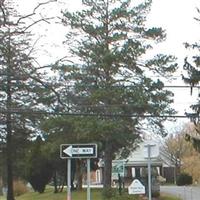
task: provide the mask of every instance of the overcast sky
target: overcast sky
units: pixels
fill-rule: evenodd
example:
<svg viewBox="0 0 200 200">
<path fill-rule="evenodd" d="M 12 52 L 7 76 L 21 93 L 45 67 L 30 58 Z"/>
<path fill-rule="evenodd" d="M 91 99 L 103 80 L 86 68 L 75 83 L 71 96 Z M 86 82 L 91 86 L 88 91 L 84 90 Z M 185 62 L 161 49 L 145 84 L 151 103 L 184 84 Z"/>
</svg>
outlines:
<svg viewBox="0 0 200 200">
<path fill-rule="evenodd" d="M 149 23 L 153 25 L 154 24 L 162 27 L 166 30 L 167 36 L 167 41 L 159 45 L 159 50 L 168 52 L 178 57 L 178 61 L 180 68 L 180 70 L 178 74 L 176 74 L 177 78 L 171 85 L 183 85 L 181 78 L 179 73 L 181 73 L 182 69 L 183 61 L 185 57 L 191 55 L 191 51 L 185 49 L 183 43 L 186 42 L 198 42 L 200 39 L 200 22 L 198 22 L 193 18 L 200 16 L 195 8 L 200 8 L 200 0 L 153 0 L 153 3 L 151 13 L 149 17 Z M 175 102 L 174 107 L 178 110 L 180 115 L 184 115 L 185 111 L 189 111 L 188 109 L 189 105 L 196 100 L 197 96 L 197 89 L 194 90 L 194 95 L 190 97 L 190 89 L 179 89 L 181 88 L 173 90 L 175 94 Z"/>
<path fill-rule="evenodd" d="M 194 17 L 199 17 L 196 9 L 198 6 L 200 9 L 200 0 L 153 0 L 151 11 L 147 19 L 148 19 L 147 24 L 150 26 L 157 26 L 161 27 L 166 30 L 167 36 L 166 42 L 159 44 L 157 48 L 161 51 L 168 53 L 174 54 L 178 57 L 185 57 L 189 51 L 185 51 L 183 44 L 184 42 L 188 42 L 197 41 L 200 37 L 198 38 L 200 31 L 200 23 L 194 20 Z M 61 9 L 65 9 L 74 10 L 78 9 L 81 5 L 81 0 L 57 0 L 58 3 L 52 3 L 44 7 L 47 11 L 47 15 L 52 16 L 58 15 Z M 65 32 L 63 32 L 64 28 L 60 26 L 55 28 L 55 24 L 51 23 L 53 24 L 46 26 L 42 23 L 40 23 L 41 28 L 38 32 L 42 31 L 46 31 L 46 33 L 53 43 L 59 46 L 61 41 L 63 41 Z M 25 13 L 30 13 L 35 6 L 36 6 L 38 2 L 43 2 L 47 0 L 17 0 L 19 5 L 20 10 Z M 138 2 L 143 2 L 143 0 L 133 0 L 133 2 L 137 1 Z"/>
<path fill-rule="evenodd" d="M 156 47 L 155 51 L 174 55 L 178 58 L 178 62 L 181 67 L 180 68 L 179 72 L 175 75 L 177 79 L 170 84 L 175 85 L 183 85 L 180 74 L 182 71 L 181 66 L 182 68 L 184 57 L 185 57 L 191 54 L 191 52 L 185 49 L 183 43 L 186 42 L 195 42 L 199 41 L 200 37 L 200 22 L 198 22 L 193 18 L 200 16 L 196 10 L 196 8 L 200 8 L 200 0 L 153 0 L 153 2 L 150 14 L 149 13 L 147 24 L 151 26 L 161 27 L 166 30 L 167 36 L 166 41 L 160 44 Z M 56 29 L 54 22 L 46 27 L 43 23 L 42 23 L 36 32 L 42 32 L 41 35 L 48 35 L 48 41 L 44 43 L 45 49 L 52 49 L 52 51 L 46 53 L 46 58 L 48 61 L 52 59 L 61 57 L 65 55 L 65 51 L 60 51 L 60 47 L 64 39 L 64 27 L 56 24 Z M 174 89 L 173 91 L 175 94 L 175 102 L 174 107 L 179 111 L 179 115 L 184 115 L 184 112 L 188 110 L 189 105 L 198 97 L 193 96 L 191 98 L 189 89 Z M 53 16 L 60 12 L 60 10 L 66 8 L 72 10 L 76 10 L 81 4 L 81 0 L 58 0 L 58 3 L 54 3 L 46 7 L 48 15 Z M 19 2 L 20 10 L 25 13 L 29 13 L 36 4 L 37 6 L 37 2 L 43 2 L 46 0 L 18 0 Z M 39 60 L 45 63 L 46 61 L 44 56 Z M 197 90 L 195 90 L 194 94 L 197 95 Z M 54 44 L 51 44 L 53 40 Z"/>
</svg>

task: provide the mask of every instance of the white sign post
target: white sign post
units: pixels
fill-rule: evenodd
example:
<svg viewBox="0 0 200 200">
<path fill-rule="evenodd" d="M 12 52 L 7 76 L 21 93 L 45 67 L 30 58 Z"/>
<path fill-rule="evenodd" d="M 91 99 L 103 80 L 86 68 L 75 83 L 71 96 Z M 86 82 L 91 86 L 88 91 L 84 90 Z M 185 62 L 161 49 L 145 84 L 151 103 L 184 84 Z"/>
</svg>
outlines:
<svg viewBox="0 0 200 200">
<path fill-rule="evenodd" d="M 128 194 L 145 194 L 145 186 L 137 179 L 135 179 L 128 188 Z"/>
<path fill-rule="evenodd" d="M 91 159 L 87 158 L 87 200 L 90 200 L 91 198 L 90 184 L 90 160 Z"/>
<path fill-rule="evenodd" d="M 153 158 L 158 157 L 159 153 L 159 151 L 158 146 L 154 143 L 148 143 L 144 145 L 145 149 L 144 147 L 144 157 L 148 159 L 148 198 L 149 200 L 153 199 L 150 197 L 152 196 L 151 191 L 152 186 L 151 185 L 151 158 Z"/>
<path fill-rule="evenodd" d="M 71 200 L 71 160 L 70 157 L 67 161 L 67 200 Z"/>
</svg>

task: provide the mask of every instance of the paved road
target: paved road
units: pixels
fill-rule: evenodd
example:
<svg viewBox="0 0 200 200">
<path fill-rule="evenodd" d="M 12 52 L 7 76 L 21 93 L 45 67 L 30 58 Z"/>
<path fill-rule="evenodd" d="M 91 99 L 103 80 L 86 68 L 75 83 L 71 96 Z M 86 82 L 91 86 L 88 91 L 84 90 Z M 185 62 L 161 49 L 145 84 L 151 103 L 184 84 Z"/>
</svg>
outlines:
<svg viewBox="0 0 200 200">
<path fill-rule="evenodd" d="M 161 192 L 162 192 L 166 193 L 171 194 L 180 198 L 183 200 L 200 200 L 200 186 L 193 187 L 191 186 L 186 186 L 188 187 L 184 186 L 161 186 Z"/>
</svg>

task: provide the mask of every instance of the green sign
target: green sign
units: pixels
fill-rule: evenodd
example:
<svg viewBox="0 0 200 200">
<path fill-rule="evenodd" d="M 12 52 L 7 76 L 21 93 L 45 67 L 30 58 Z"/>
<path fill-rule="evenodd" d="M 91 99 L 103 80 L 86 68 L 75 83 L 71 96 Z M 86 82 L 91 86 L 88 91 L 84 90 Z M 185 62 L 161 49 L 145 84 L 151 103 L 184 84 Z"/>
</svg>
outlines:
<svg viewBox="0 0 200 200">
<path fill-rule="evenodd" d="M 125 165 L 124 167 L 125 161 L 126 160 L 115 160 L 113 161 L 112 162 L 112 179 L 114 180 L 118 179 L 118 174 L 122 177 L 124 177 L 125 169 Z"/>
</svg>

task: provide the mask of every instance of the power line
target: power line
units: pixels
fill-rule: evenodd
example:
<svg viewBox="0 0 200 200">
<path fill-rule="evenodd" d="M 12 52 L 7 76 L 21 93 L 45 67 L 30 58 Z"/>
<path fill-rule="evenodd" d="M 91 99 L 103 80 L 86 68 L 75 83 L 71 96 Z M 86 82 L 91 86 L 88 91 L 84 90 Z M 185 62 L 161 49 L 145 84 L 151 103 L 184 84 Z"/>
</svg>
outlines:
<svg viewBox="0 0 200 200">
<path fill-rule="evenodd" d="M 162 87 L 167 88 L 196 88 L 200 89 L 200 85 L 196 85 L 192 86 L 188 85 L 165 85 Z M 119 88 L 122 87 L 126 88 L 130 87 L 134 88 L 132 87 L 138 87 L 135 85 L 115 85 L 111 86 L 108 87 L 112 87 L 116 88 L 115 87 L 117 88 L 118 86 Z M 79 86 L 82 87 L 99 87 L 101 90 L 101 87 L 97 85 L 86 85 L 84 86 Z M 75 87 L 75 85 L 66 85 L 66 87 L 71 88 Z"/>
<path fill-rule="evenodd" d="M 148 114 L 120 114 L 112 113 L 114 114 L 96 113 L 81 113 L 61 112 L 54 112 L 42 111 L 24 110 L 20 109 L 9 110 L 9 111 L 4 109 L 0 109 L 0 113 L 5 114 L 9 113 L 12 114 L 19 114 L 38 115 L 42 115 L 63 116 L 84 116 L 93 117 L 91 116 L 100 117 L 109 117 L 113 118 L 114 117 L 131 118 L 189 118 L 188 116 L 184 115 L 166 115 Z M 194 118 L 198 116 L 193 115 L 192 117 Z"/>
<path fill-rule="evenodd" d="M 200 86 L 192 86 L 178 85 L 167 85 L 163 87 L 168 88 L 192 88 L 190 87 L 195 88 L 200 88 Z"/>
</svg>

